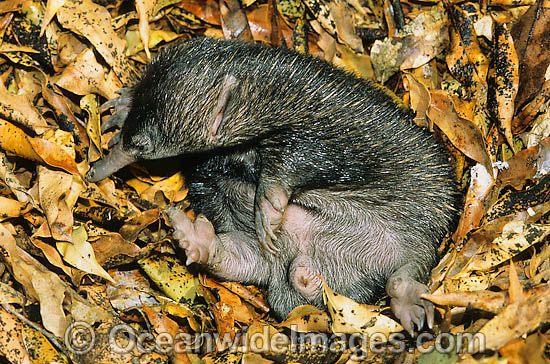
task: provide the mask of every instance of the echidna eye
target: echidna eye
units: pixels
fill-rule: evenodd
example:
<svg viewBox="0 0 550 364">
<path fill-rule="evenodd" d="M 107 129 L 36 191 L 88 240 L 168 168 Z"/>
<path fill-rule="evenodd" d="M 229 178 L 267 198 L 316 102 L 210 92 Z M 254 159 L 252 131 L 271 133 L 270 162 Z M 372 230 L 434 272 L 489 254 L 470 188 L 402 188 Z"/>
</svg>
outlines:
<svg viewBox="0 0 550 364">
<path fill-rule="evenodd" d="M 150 138 L 141 136 L 142 137 L 134 137 L 131 144 L 136 148 L 139 152 L 144 153 L 152 151 L 152 144 Z"/>
</svg>

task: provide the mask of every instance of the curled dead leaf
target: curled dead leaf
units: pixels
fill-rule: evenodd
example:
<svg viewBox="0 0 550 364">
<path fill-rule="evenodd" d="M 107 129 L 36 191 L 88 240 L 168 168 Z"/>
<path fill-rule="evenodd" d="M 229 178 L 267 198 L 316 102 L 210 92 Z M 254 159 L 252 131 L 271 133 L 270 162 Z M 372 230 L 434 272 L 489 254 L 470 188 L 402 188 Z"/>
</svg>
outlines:
<svg viewBox="0 0 550 364">
<path fill-rule="evenodd" d="M 387 316 L 380 313 L 380 308 L 377 306 L 371 306 L 357 303 L 349 298 L 336 293 L 330 289 L 323 279 L 323 296 L 332 320 L 331 328 L 334 333 L 361 333 L 365 334 L 380 333 L 386 337 L 388 337 L 390 333 L 403 331 L 403 327 L 394 320 Z"/>
<path fill-rule="evenodd" d="M 488 171 L 492 170 L 492 166 L 491 159 L 485 147 L 484 139 L 479 129 L 470 121 L 459 117 L 456 112 L 450 98 L 446 92 L 440 90 L 431 92 L 431 101 L 427 113 L 428 117 L 441 129 L 453 144 L 467 156 L 482 164 Z"/>
</svg>

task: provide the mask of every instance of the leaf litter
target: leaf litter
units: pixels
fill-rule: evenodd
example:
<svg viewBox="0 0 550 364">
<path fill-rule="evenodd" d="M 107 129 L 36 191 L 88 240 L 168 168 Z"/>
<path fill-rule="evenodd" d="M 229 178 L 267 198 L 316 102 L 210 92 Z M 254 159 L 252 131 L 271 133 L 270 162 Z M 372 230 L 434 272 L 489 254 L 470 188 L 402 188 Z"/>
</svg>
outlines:
<svg viewBox="0 0 550 364">
<path fill-rule="evenodd" d="M 550 58 L 547 51 L 550 2 L 546 1 L 451 2 L 306 0 L 138 1 L 0 0 L 0 309 L 0 360 L 12 363 L 67 362 L 125 363 L 129 362 L 224 363 L 316 362 L 329 363 L 384 362 L 409 363 L 549 363 L 550 282 L 549 147 Z M 107 151 L 112 133 L 102 134 L 100 125 L 109 118 L 99 105 L 116 97 L 118 90 L 135 82 L 143 65 L 163 47 L 175 42 L 203 35 L 263 42 L 314 55 L 367 79 L 381 81 L 417 112 L 415 122 L 431 131 L 449 150 L 464 198 L 464 208 L 456 231 L 441 244 L 442 259 L 431 275 L 429 300 L 436 304 L 439 316 L 432 334 L 442 334 L 446 340 L 428 339 L 420 346 L 403 333 L 387 308 L 388 300 L 382 296 L 378 306 L 360 305 L 324 286 L 328 312 L 309 306 L 296 307 L 282 323 L 272 317 L 261 289 L 232 282 L 222 282 L 188 269 L 174 248 L 170 226 L 160 212 L 168 203 L 187 206 L 185 176 L 172 166 L 135 165 L 95 185 L 82 179 L 91 164 Z M 77 323 L 94 328 L 94 346 L 88 351 L 77 352 L 64 335 Z M 122 345 L 131 342 L 132 334 L 110 333 L 120 324 L 142 338 L 141 349 L 132 347 L 125 352 L 113 352 L 110 339 Z M 287 341 L 295 333 L 325 334 L 329 341 Z M 360 334 L 374 338 L 373 342 L 358 341 L 350 348 L 348 338 Z M 401 335 L 388 343 L 375 339 L 377 333 Z M 165 336 L 184 338 L 178 342 L 185 350 L 174 350 Z M 444 344 L 455 349 L 453 353 L 427 350 Z M 465 334 L 484 336 L 484 342 L 463 339 Z"/>
</svg>

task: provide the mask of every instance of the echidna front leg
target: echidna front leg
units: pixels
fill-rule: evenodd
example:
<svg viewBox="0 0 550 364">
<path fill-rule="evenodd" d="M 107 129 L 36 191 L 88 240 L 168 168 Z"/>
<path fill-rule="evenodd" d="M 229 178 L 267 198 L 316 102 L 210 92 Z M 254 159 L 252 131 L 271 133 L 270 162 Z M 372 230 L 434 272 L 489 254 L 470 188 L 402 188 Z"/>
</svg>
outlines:
<svg viewBox="0 0 550 364">
<path fill-rule="evenodd" d="M 101 113 L 111 108 L 114 108 L 114 113 L 107 120 L 102 123 L 101 128 L 102 133 L 114 127 L 122 128 L 129 112 L 131 107 L 132 95 L 132 88 L 128 87 L 118 90 L 117 92 L 120 96 L 110 100 L 102 104 L 99 109 Z"/>
<path fill-rule="evenodd" d="M 174 229 L 173 235 L 178 241 L 181 248 L 185 250 L 187 258 L 186 264 L 198 263 L 206 267 L 209 272 L 223 279 L 260 284 L 265 284 L 265 279 L 269 277 L 269 267 L 258 246 L 256 240 L 239 231 L 216 234 L 212 223 L 203 215 L 198 215 L 195 221 L 191 220 L 184 211 L 174 207 L 167 207 L 165 211 Z"/>
<path fill-rule="evenodd" d="M 185 249 L 187 258 L 186 265 L 193 263 L 207 264 L 214 255 L 216 242 L 214 229 L 211 223 L 202 215 L 198 215 L 194 222 L 188 217 L 184 211 L 174 207 L 166 207 L 165 211 L 174 229 L 173 237 L 178 240 L 180 248 Z"/>
</svg>

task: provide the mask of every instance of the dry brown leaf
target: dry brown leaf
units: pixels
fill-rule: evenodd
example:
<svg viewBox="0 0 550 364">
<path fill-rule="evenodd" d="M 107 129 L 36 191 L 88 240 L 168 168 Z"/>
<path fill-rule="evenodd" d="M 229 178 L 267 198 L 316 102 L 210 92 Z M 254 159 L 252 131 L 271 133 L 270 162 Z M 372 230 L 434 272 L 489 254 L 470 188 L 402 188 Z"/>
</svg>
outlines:
<svg viewBox="0 0 550 364">
<path fill-rule="evenodd" d="M 454 277 L 446 279 L 443 283 L 443 291 L 436 293 L 449 292 L 449 293 L 456 292 L 470 292 L 486 290 L 493 286 L 500 272 L 491 273 L 484 272 L 477 274 L 462 275 L 458 277 Z"/>
<path fill-rule="evenodd" d="M 86 232 L 84 226 L 80 226 L 73 229 L 70 243 L 64 242 L 57 242 L 56 245 L 57 249 L 63 257 L 64 260 L 68 263 L 82 271 L 87 273 L 96 275 L 105 279 L 112 283 L 116 283 L 101 266 L 97 261 L 92 247 L 87 240 L 88 237 Z"/>
<path fill-rule="evenodd" d="M 550 137 L 550 109 L 548 109 L 543 113 L 536 117 L 535 121 L 532 123 L 532 127 L 530 131 L 522 134 L 520 136 L 522 140 L 526 145 L 526 147 L 532 147 L 537 145 L 543 140 Z"/>
<path fill-rule="evenodd" d="M 32 204 L 23 203 L 17 200 L 0 196 L 0 221 L 11 218 L 20 216 L 26 213 L 32 209 Z"/>
<path fill-rule="evenodd" d="M 197 332 L 201 332 L 201 323 L 198 322 L 194 316 L 195 312 L 191 309 L 190 305 L 180 303 L 166 302 L 162 306 L 162 311 L 175 317 L 178 317 L 182 319 L 186 319 L 191 329 Z M 207 321 L 211 321 L 209 316 L 208 318 L 202 317 Z"/>
<path fill-rule="evenodd" d="M 545 267 L 550 261 L 550 245 L 545 245 L 539 253 L 535 253 L 530 260 L 528 266 L 525 273 L 528 278 L 532 280 L 535 284 L 539 284 L 541 282 L 536 280 L 537 276 L 537 271 L 541 270 L 545 270 Z M 540 273 L 545 273 L 544 271 Z"/>
<path fill-rule="evenodd" d="M 439 54 L 448 45 L 448 35 L 446 17 L 445 13 L 441 5 L 431 7 L 429 12 L 424 12 L 418 15 L 413 21 L 408 24 L 393 38 L 389 37 L 381 41 L 376 40 L 371 49 L 371 58 L 377 80 L 383 83 L 399 70 L 415 68 L 419 67 L 428 62 Z"/>
<path fill-rule="evenodd" d="M 508 7 L 527 6 L 532 5 L 536 3 L 536 0 L 489 0 L 488 3 L 492 6 L 503 6 Z"/>
<path fill-rule="evenodd" d="M 428 11 L 420 13 L 415 19 L 404 27 L 403 32 L 410 33 L 408 41 L 405 42 L 407 56 L 399 68 L 402 70 L 418 68 L 437 56 L 447 47 L 449 42 L 448 33 L 448 20 L 442 4 L 435 5 Z"/>
<path fill-rule="evenodd" d="M 541 113 L 546 113 L 547 111 L 546 103 L 550 94 L 550 80 L 545 80 L 539 93 L 537 93 L 531 101 L 526 104 L 523 108 L 519 110 L 513 122 L 514 133 L 519 133 L 525 130 L 533 124 L 533 119 L 537 117 Z"/>
<path fill-rule="evenodd" d="M 507 306 L 503 311 L 488 322 L 477 332 L 485 336 L 485 350 L 495 350 L 499 349 L 511 341 L 521 336 L 534 331 L 542 322 L 550 320 L 550 284 L 545 284 L 538 294 L 532 296 L 523 301 L 512 303 Z M 480 349 L 479 347 L 471 347 L 476 351 Z"/>
<path fill-rule="evenodd" d="M 216 289 L 218 294 L 220 297 L 220 301 L 215 303 L 219 305 L 215 309 L 219 311 L 217 319 L 221 319 L 224 317 L 228 317 L 229 321 L 233 319 L 243 323 L 250 324 L 255 320 L 247 306 L 242 301 L 239 296 L 223 286 L 219 283 L 207 277 L 203 277 L 201 281 L 202 284 L 207 287 Z"/>
<path fill-rule="evenodd" d="M 541 241 L 550 234 L 550 227 L 544 224 L 526 224 L 522 221 L 511 221 L 503 226 L 501 236 L 497 238 L 489 244 L 481 249 L 472 259 L 463 270 L 462 273 L 474 271 L 482 271 L 487 270 L 511 258 L 520 253 L 529 247 Z"/>
<path fill-rule="evenodd" d="M 315 19 L 323 28 L 328 33 L 333 36 L 337 33 L 335 21 L 329 7 L 329 3 L 316 0 L 305 0 L 304 3 L 309 9 L 313 14 Z"/>
<path fill-rule="evenodd" d="M 225 39 L 237 39 L 245 41 L 253 41 L 252 33 L 249 26 L 246 16 L 238 0 L 220 0 L 220 5 L 221 23 Z"/>
<path fill-rule="evenodd" d="M 154 306 L 160 304 L 156 297 L 159 294 L 151 288 L 150 282 L 140 271 L 136 269 L 137 270 L 123 271 L 114 270 L 109 273 L 116 282 L 116 285 L 108 284 L 106 292 L 106 303 L 118 310 L 122 311 L 126 311 L 134 309 L 141 309 L 143 305 L 149 305 Z"/>
<path fill-rule="evenodd" d="M 508 190 L 487 210 L 483 220 L 484 224 L 490 221 L 509 216 L 508 220 L 520 220 L 529 223 L 538 221 L 547 213 L 550 207 L 548 201 L 548 189 L 550 186 L 550 176 L 544 176 L 533 186 L 525 190 L 519 191 Z"/>
<path fill-rule="evenodd" d="M 120 330 L 116 323 L 111 320 L 105 320 L 93 328 L 94 340 L 90 350 L 80 355 L 76 355 L 72 362 L 103 364 L 120 364 L 131 363 L 133 359 L 139 356 L 140 362 L 147 363 L 149 355 L 141 351 L 140 353 L 135 347 L 135 343 L 126 330 Z M 168 361 L 166 357 L 157 357 L 150 359 L 150 363 L 163 363 Z M 77 337 L 72 340 L 82 340 L 86 344 L 86 337 L 82 338 Z M 74 345 L 83 344 L 77 341 Z M 117 345 L 113 345 L 114 341 Z"/>
<path fill-rule="evenodd" d="M 43 36 L 47 27 L 50 23 L 57 12 L 58 9 L 65 4 L 65 0 L 48 0 L 47 2 L 43 20 L 42 23 L 40 34 L 41 38 Z"/>
<path fill-rule="evenodd" d="M 112 71 L 105 71 L 102 66 L 98 63 L 92 50 L 88 49 L 79 54 L 70 65 L 66 67 L 55 83 L 59 86 L 78 95 L 85 95 L 94 93 L 102 95 L 107 99 L 112 99 L 117 97 L 116 91 L 123 86 Z"/>
<path fill-rule="evenodd" d="M 152 308 L 144 305 L 143 310 L 149 322 L 156 332 L 161 335 L 165 335 L 167 334 L 172 338 L 176 338 L 180 331 L 178 323 L 162 313 L 156 311 Z M 191 363 L 185 351 L 179 350 L 174 350 L 172 361 L 177 364 Z M 168 353 L 175 348 L 174 342 L 167 341 L 165 346 L 161 345 L 162 341 L 159 340 L 159 345 L 161 350 L 167 350 Z"/>
<path fill-rule="evenodd" d="M 322 57 L 325 61 L 332 63 L 336 54 L 336 45 L 337 43 L 333 36 L 332 36 L 322 28 L 320 24 L 316 21 L 311 21 L 310 24 L 313 29 L 319 34 L 319 39 L 317 43 L 323 54 Z"/>
<path fill-rule="evenodd" d="M 506 168 L 500 169 L 496 180 L 504 187 L 510 185 L 518 190 L 522 189 L 525 183 L 536 175 L 537 171 L 536 164 L 532 162 L 535 161 L 538 153 L 539 153 L 539 145 L 525 149 L 518 153 L 506 162 Z"/>
<path fill-rule="evenodd" d="M 39 138 L 38 137 L 32 138 L 27 137 L 28 141 L 40 159 L 50 166 L 62 169 L 77 176 L 82 176 L 75 161 L 74 150 L 74 144 L 72 141 L 72 134 L 59 130 L 54 131 L 49 131 L 44 133 L 43 137 Z M 64 146 L 63 143 L 63 139 L 68 140 Z"/>
<path fill-rule="evenodd" d="M 57 250 L 52 246 L 48 244 L 37 238 L 31 238 L 33 245 L 40 249 L 48 261 L 48 262 L 57 267 L 61 269 L 68 277 L 74 278 L 76 274 L 75 269 L 64 264 L 61 256 Z"/>
<path fill-rule="evenodd" d="M 222 351 L 228 349 L 233 345 L 237 329 L 235 325 L 235 319 L 233 309 L 234 305 L 226 303 L 221 300 L 215 303 L 211 307 L 213 316 L 216 323 L 217 331 L 222 339 L 222 343 L 228 345 L 226 346 L 223 345 L 217 349 Z"/>
<path fill-rule="evenodd" d="M 246 338 L 248 341 L 245 347 L 251 348 L 253 352 L 259 352 L 265 354 L 273 351 L 277 352 L 283 351 L 287 349 L 288 342 L 281 345 L 278 345 L 277 337 L 283 335 L 282 333 L 273 326 L 267 323 L 256 321 L 249 327 Z M 270 343 L 274 343 L 274 345 L 270 345 Z"/>
<path fill-rule="evenodd" d="M 475 32 L 472 20 L 472 15 L 460 7 L 462 6 L 466 7 L 470 4 L 462 3 L 451 6 L 449 15 L 452 21 L 450 29 L 451 39 L 450 52 L 446 56 L 446 61 L 450 71 L 457 80 L 462 83 L 468 91 L 468 96 L 476 101 L 477 105 L 486 105 L 487 97 L 487 88 L 488 60 L 481 50 Z"/>
<path fill-rule="evenodd" d="M 22 330 L 21 334 L 26 350 L 30 355 L 33 361 L 34 362 L 68 364 L 70 361 L 64 354 L 60 353 L 44 335 L 44 334 L 38 331 L 34 328 L 32 328 L 27 325 L 22 325 Z"/>
<path fill-rule="evenodd" d="M 524 293 L 523 288 L 519 280 L 515 266 L 512 260 L 510 258 L 509 273 L 509 285 L 508 294 L 510 298 L 510 303 L 520 302 L 521 301 L 525 301 L 526 297 Z"/>
<path fill-rule="evenodd" d="M 80 192 L 83 188 L 82 182 L 74 179 L 73 176 L 64 172 L 51 170 L 45 167 L 38 166 L 38 178 L 39 202 L 45 213 L 52 236 L 55 240 L 62 241 L 71 241 L 72 230 L 74 218 L 73 219 L 72 209 Z"/>
<path fill-rule="evenodd" d="M 471 179 L 467 194 L 463 212 L 460 218 L 457 229 L 453 235 L 453 240 L 460 243 L 465 239 L 468 233 L 479 226 L 485 212 L 485 207 L 484 203 L 489 196 L 494 184 L 493 178 L 482 164 L 478 164 L 471 169 Z"/>
<path fill-rule="evenodd" d="M 467 156 L 482 164 L 488 171 L 492 170 L 492 165 L 490 157 L 485 147 L 483 137 L 480 131 L 471 121 L 461 118 L 457 115 L 451 100 L 445 91 L 431 91 L 431 101 L 427 113 L 428 117 L 441 129 L 453 144 Z"/>
<path fill-rule="evenodd" d="M 41 93 L 44 98 L 54 109 L 52 110 L 56 115 L 58 120 L 64 120 L 63 128 L 66 130 L 73 130 L 73 134 L 75 141 L 75 145 L 81 157 L 85 156 L 83 149 L 88 147 L 90 142 L 86 133 L 86 129 L 78 122 L 74 114 L 70 108 L 67 100 L 62 94 L 58 87 L 50 83 L 43 83 L 42 86 Z"/>
<path fill-rule="evenodd" d="M 364 52 L 362 41 L 356 33 L 356 27 L 354 15 L 351 8 L 346 1 L 339 0 L 333 0 L 328 3 L 328 7 L 333 18 L 336 29 L 336 34 L 339 40 L 355 52 L 360 53 Z"/>
<path fill-rule="evenodd" d="M 177 302 L 182 302 L 185 300 L 195 300 L 197 288 L 199 285 L 198 280 L 189 270 L 182 261 L 175 256 L 167 254 L 153 254 L 143 258 L 138 261 L 139 265 L 155 284 L 170 298 Z"/>
<path fill-rule="evenodd" d="M 94 161 L 103 157 L 103 152 L 101 144 L 100 119 L 98 102 L 96 95 L 90 94 L 83 97 L 80 101 L 80 107 L 88 113 L 88 122 L 86 128 L 87 135 L 90 141 L 92 142 L 93 148 L 89 148 L 88 155 L 88 161 Z"/>
<path fill-rule="evenodd" d="M 135 244 L 127 241 L 118 233 L 108 232 L 99 236 L 92 244 L 98 263 L 102 265 L 102 266 L 119 265 L 133 262 L 135 257 L 139 256 L 140 248 Z"/>
<path fill-rule="evenodd" d="M 285 327 L 297 332 L 330 332 L 330 318 L 326 312 L 314 306 L 308 305 L 304 305 L 296 307 L 292 310 L 284 321 L 280 323 L 279 327 Z"/>
<path fill-rule="evenodd" d="M 107 205 L 112 207 L 120 211 L 121 206 L 128 204 L 121 199 L 117 192 L 113 181 L 109 179 L 105 179 L 97 183 L 89 183 L 86 190 L 82 192 L 81 197 Z M 105 218 L 105 220 L 109 220 L 110 218 Z"/>
<path fill-rule="evenodd" d="M 43 324 L 46 329 L 59 337 L 63 336 L 69 323 L 69 319 L 63 309 L 63 302 L 68 291 L 69 287 L 59 278 L 57 274 L 52 272 L 33 258 L 26 252 L 17 246 L 15 240 L 12 235 L 4 225 L 0 224 L 0 245 L 5 253 L 4 256 L 5 261 L 9 264 L 16 280 L 25 288 L 25 292 L 40 302 L 40 310 Z"/>
<path fill-rule="evenodd" d="M 137 239 L 140 232 L 144 229 L 149 225 L 159 220 L 160 216 L 159 209 L 151 209 L 143 212 L 129 220 L 119 231 L 126 241 L 133 242 Z"/>
<path fill-rule="evenodd" d="M 374 80 L 374 72 L 370 60 L 370 56 L 353 52 L 353 51 L 346 47 L 337 43 L 334 43 L 336 51 L 335 56 L 332 62 L 335 65 L 343 68 L 354 73 L 358 77 L 363 78 L 369 80 Z"/>
<path fill-rule="evenodd" d="M 59 35 L 59 54 L 58 54 L 56 66 L 60 69 L 68 65 L 74 61 L 88 46 L 84 43 L 76 36 L 73 33 L 65 32 Z"/>
<path fill-rule="evenodd" d="M 136 80 L 136 72 L 131 66 L 125 56 L 124 50 L 126 46 L 125 41 L 118 36 L 111 25 L 112 19 L 107 9 L 89 0 L 66 0 L 62 7 L 57 10 L 57 18 L 62 26 L 89 40 L 90 42 L 112 68 L 123 85 L 132 85 Z M 113 97 L 106 97 L 109 99 Z"/>
<path fill-rule="evenodd" d="M 160 30 L 152 30 L 149 35 L 149 39 L 148 48 L 152 48 L 155 47 L 162 42 L 168 43 L 182 36 L 170 31 Z M 128 46 L 126 52 L 126 56 L 136 56 L 140 51 L 144 50 L 143 42 L 139 35 L 138 31 L 131 30 L 126 33 L 126 38 L 128 42 Z M 137 59 L 141 60 L 142 59 L 136 58 Z M 142 60 L 145 62 L 147 60 Z"/>
<path fill-rule="evenodd" d="M 0 116 L 17 124 L 28 128 L 32 130 L 37 134 L 41 134 L 45 131 L 51 128 L 37 110 L 26 95 L 16 95 L 8 92 L 2 84 L 0 87 Z"/>
<path fill-rule="evenodd" d="M 271 364 L 275 362 L 264 358 L 259 354 L 253 353 L 245 353 L 242 358 L 242 364 Z"/>
<path fill-rule="evenodd" d="M 252 34 L 254 40 L 263 42 L 269 44 L 271 41 L 272 35 L 271 22 L 271 18 L 268 4 L 262 4 L 253 8 L 251 11 L 247 12 L 247 17 Z M 277 7 L 279 4 L 277 2 Z"/>
<path fill-rule="evenodd" d="M 243 286 L 242 284 L 235 282 L 219 282 L 219 284 L 223 286 L 243 299 L 255 307 L 267 313 L 270 309 L 263 297 L 263 295 L 258 289 L 253 286 Z"/>
<path fill-rule="evenodd" d="M 494 30 L 494 55 L 496 90 L 497 114 L 501 129 L 502 129 L 509 145 L 513 147 L 512 124 L 512 118 L 514 114 L 515 106 L 514 102 L 518 89 L 519 80 L 518 67 L 518 59 L 513 42 L 513 40 L 505 25 L 495 23 Z"/>
<path fill-rule="evenodd" d="M 426 127 L 432 130 L 433 126 L 429 124 L 426 113 L 430 104 L 430 94 L 427 88 L 420 82 L 411 74 L 407 73 L 405 76 L 407 79 L 409 87 L 410 99 L 410 106 L 416 113 L 414 121 L 418 125 Z"/>
<path fill-rule="evenodd" d="M 355 333 L 370 334 L 375 333 L 382 334 L 387 338 L 391 332 L 399 332 L 404 329 L 400 324 L 389 317 L 380 313 L 380 307 L 376 306 L 360 304 L 345 296 L 338 294 L 331 290 L 323 279 L 323 296 L 332 320 L 331 328 L 334 333 L 344 333 L 351 334 Z"/>
<path fill-rule="evenodd" d="M 454 86 L 458 89 L 449 95 L 451 98 L 456 111 L 459 117 L 472 121 L 480 130 L 483 136 L 486 138 L 492 125 L 492 121 L 489 117 L 486 107 L 480 105 L 474 100 L 470 98 L 466 98 L 462 95 L 469 93 L 461 84 L 457 84 Z M 496 159 L 496 154 L 489 154 L 495 159 Z M 490 145 L 488 141 L 485 145 Z M 500 134 L 496 133 L 499 137 Z"/>
<path fill-rule="evenodd" d="M 2 335 L 0 335 L 0 353 L 11 363 L 31 364 L 33 363 L 24 345 L 22 336 L 23 324 L 13 315 L 0 307 L 0 322 L 2 329 Z"/>
<path fill-rule="evenodd" d="M 13 288 L 5 283 L 0 282 L 0 304 L 10 304 L 14 303 L 18 305 L 23 306 L 26 300 L 25 296 L 17 291 Z"/>
<path fill-rule="evenodd" d="M 445 305 L 467 307 L 482 310 L 487 312 L 496 313 L 500 312 L 508 302 L 508 296 L 503 292 L 495 292 L 484 290 L 482 291 L 460 291 L 448 293 L 442 295 L 430 294 L 421 294 L 422 298 L 426 299 L 438 305 Z"/>
<path fill-rule="evenodd" d="M 537 332 L 525 338 L 518 338 L 510 342 L 499 349 L 499 353 L 506 358 L 508 364 L 548 364 L 549 360 L 544 353 L 544 348 L 547 343 L 547 339 L 541 333 Z"/>
<path fill-rule="evenodd" d="M 149 322 L 153 327 L 157 333 L 167 333 L 173 336 L 173 337 L 177 334 L 179 329 L 177 323 L 165 315 L 159 312 L 148 306 L 143 305 L 143 310 Z"/>
<path fill-rule="evenodd" d="M 13 124 L 7 121 L 0 119 L 0 145 L 1 149 L 26 159 L 41 162 L 41 159 L 34 150 L 28 139 L 27 135 L 23 132 L 24 131 Z"/>
<path fill-rule="evenodd" d="M 151 60 L 151 54 L 149 48 L 149 41 L 150 31 L 149 20 L 153 14 L 153 10 L 156 4 L 156 0 L 136 0 L 136 9 L 138 13 L 139 19 L 139 33 L 142 40 L 142 43 L 148 59 Z"/>
<path fill-rule="evenodd" d="M 45 76 L 41 72 L 34 70 L 14 69 L 14 74 L 17 87 L 17 95 L 22 95 L 26 96 L 28 100 L 36 100 L 40 95 L 42 87 L 42 83 Z"/>
<path fill-rule="evenodd" d="M 520 80 L 517 98 L 516 109 L 520 108 L 529 100 L 540 92 L 542 86 L 545 81 L 545 74 L 550 63 L 550 56 L 548 52 L 550 45 L 550 29 L 547 24 L 550 20 L 550 8 L 543 6 L 541 2 L 536 2 L 513 26 L 511 31 L 516 47 L 519 63 L 520 74 L 519 75 Z"/>
<path fill-rule="evenodd" d="M 165 179 L 158 182 L 139 193 L 141 198 L 150 201 L 154 201 L 155 194 L 160 190 L 164 195 L 171 203 L 178 202 L 182 201 L 187 195 L 187 189 L 184 189 L 184 175 L 180 172 L 178 172 L 173 175 Z"/>
<path fill-rule="evenodd" d="M 35 208 L 40 209 L 38 205 L 35 201 L 33 197 L 21 183 L 18 179 L 15 174 L 12 170 L 12 167 L 7 158 L 5 154 L 0 151 L 0 178 L 16 197 L 19 202 L 25 203 L 30 202 Z M 0 123 L 1 126 L 1 120 Z"/>
<path fill-rule="evenodd" d="M 215 0 L 191 0 L 189 1 L 185 1 L 178 4 L 181 8 L 193 14 L 207 23 L 217 26 L 221 25 L 220 19 L 221 19 L 219 8 L 219 3 Z"/>
</svg>

